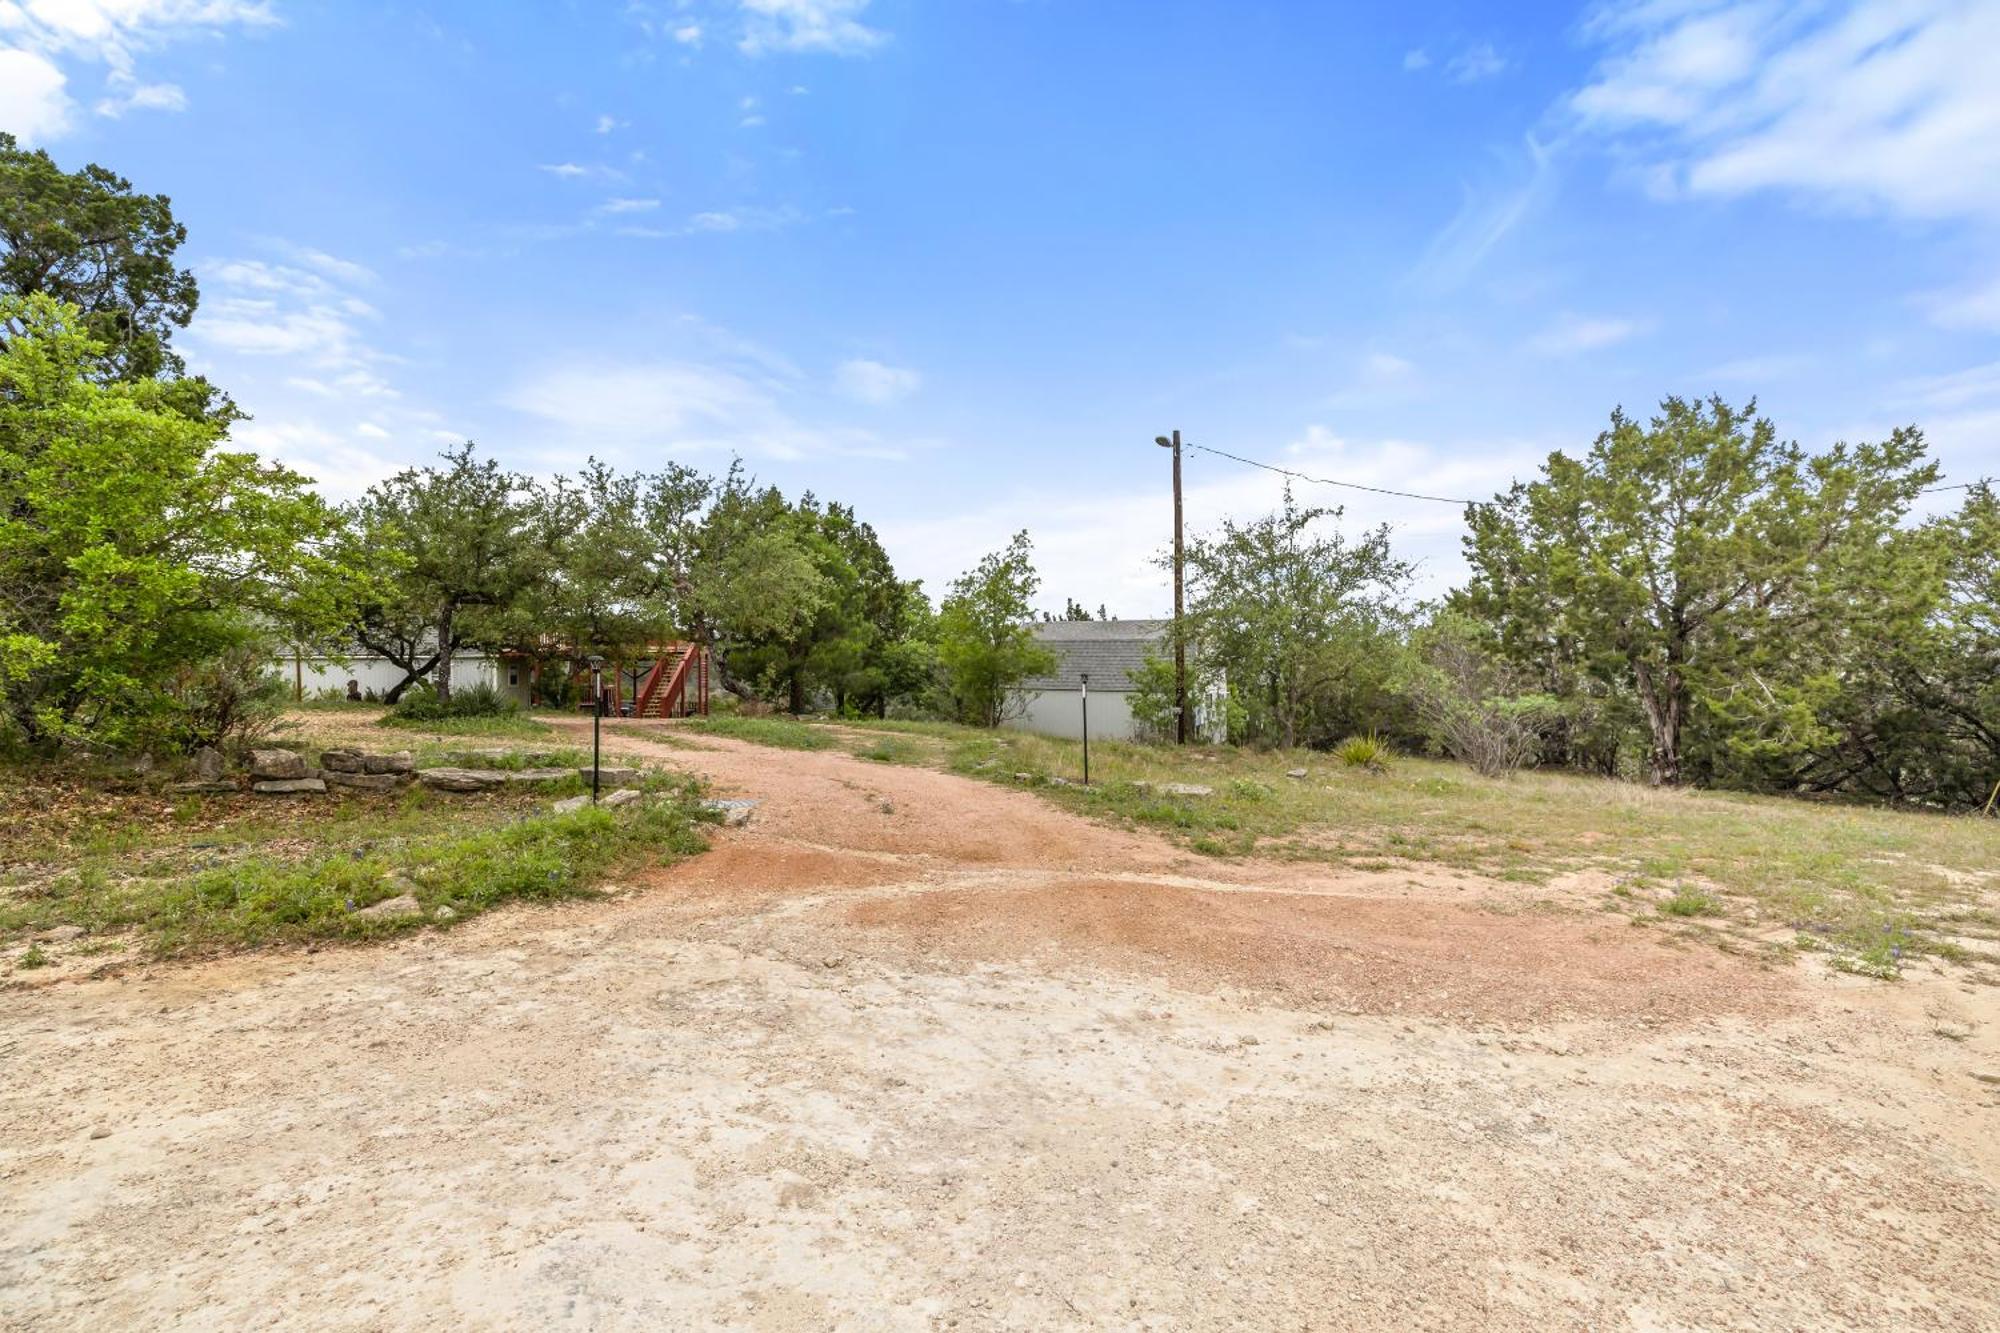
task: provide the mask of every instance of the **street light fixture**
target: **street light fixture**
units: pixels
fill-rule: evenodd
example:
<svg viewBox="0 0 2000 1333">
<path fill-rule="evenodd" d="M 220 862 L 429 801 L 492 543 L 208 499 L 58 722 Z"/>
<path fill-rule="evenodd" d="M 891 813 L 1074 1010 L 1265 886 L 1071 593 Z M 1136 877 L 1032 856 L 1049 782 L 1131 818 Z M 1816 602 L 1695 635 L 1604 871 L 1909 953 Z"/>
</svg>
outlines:
<svg viewBox="0 0 2000 1333">
<path fill-rule="evenodd" d="M 592 674 L 593 738 L 593 758 L 591 778 L 591 797 L 593 806 L 597 804 L 600 784 L 601 762 L 601 722 L 603 711 L 602 670 L 605 660 L 601 655 L 593 654 L 587 658 Z"/>
</svg>

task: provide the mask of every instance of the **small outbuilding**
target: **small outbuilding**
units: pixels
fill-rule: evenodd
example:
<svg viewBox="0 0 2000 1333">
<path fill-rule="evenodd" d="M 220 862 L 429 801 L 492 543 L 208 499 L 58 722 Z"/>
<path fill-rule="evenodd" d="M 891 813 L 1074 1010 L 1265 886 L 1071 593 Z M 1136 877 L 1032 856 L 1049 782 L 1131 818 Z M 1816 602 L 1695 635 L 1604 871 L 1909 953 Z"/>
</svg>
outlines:
<svg viewBox="0 0 2000 1333">
<path fill-rule="evenodd" d="M 1083 734 L 1082 677 L 1089 676 L 1089 715 L 1091 736 L 1112 739 L 1141 739 L 1145 729 L 1134 720 L 1130 705 L 1136 674 L 1149 651 L 1166 656 L 1167 619 L 1137 620 L 1052 621 L 1033 626 L 1037 641 L 1056 655 L 1058 665 L 1052 674 L 1028 679 L 1022 683 L 1021 706 L 1003 726 L 1053 737 L 1076 738 Z"/>
</svg>

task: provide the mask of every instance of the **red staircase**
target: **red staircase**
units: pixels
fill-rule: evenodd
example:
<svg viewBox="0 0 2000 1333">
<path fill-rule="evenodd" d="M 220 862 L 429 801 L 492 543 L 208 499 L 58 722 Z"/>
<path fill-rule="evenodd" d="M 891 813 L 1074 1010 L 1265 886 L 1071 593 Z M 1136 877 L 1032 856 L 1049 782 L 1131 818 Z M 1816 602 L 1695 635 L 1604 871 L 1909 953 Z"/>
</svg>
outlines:
<svg viewBox="0 0 2000 1333">
<path fill-rule="evenodd" d="M 706 648 L 690 643 L 675 643 L 659 646 L 652 668 L 640 686 L 631 715 L 640 718 L 663 718 L 708 714 L 708 654 Z"/>
</svg>

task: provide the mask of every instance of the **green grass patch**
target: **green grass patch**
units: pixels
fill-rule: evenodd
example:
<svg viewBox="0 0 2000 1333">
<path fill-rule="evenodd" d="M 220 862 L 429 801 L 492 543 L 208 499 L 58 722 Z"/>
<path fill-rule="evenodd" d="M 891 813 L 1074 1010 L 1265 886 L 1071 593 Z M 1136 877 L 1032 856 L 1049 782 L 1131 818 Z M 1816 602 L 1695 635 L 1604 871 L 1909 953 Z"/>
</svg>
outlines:
<svg viewBox="0 0 2000 1333">
<path fill-rule="evenodd" d="M 515 714 L 423 720 L 409 719 L 390 713 L 380 718 L 375 725 L 387 729 L 434 736 L 514 738 L 538 739 L 553 737 L 555 731 L 545 723 L 528 714 Z"/>
<path fill-rule="evenodd" d="M 1659 905 L 1660 913 L 1667 916 L 1686 918 L 1722 915 L 1724 910 L 1723 902 L 1714 895 L 1697 887 L 1680 885 L 1671 896 Z"/>
<path fill-rule="evenodd" d="M 363 802 L 342 803 L 324 819 L 309 815 L 287 822 L 290 838 L 245 836 L 251 829 L 231 830 L 234 836 L 156 846 L 147 862 L 114 866 L 90 858 L 44 882 L 0 896 L 0 937 L 76 924 L 95 936 L 128 935 L 153 956 L 185 956 L 315 939 L 364 939 L 447 920 L 460 921 L 505 901 L 583 896 L 614 869 L 668 863 L 706 847 L 698 783 L 664 778 L 653 781 L 654 800 L 616 810 L 590 808 L 562 815 L 548 811 L 546 791 L 527 809 L 491 810 L 483 827 L 415 788 L 391 809 L 372 812 Z M 374 920 L 355 916 L 357 910 L 410 892 L 423 908 L 421 915 Z"/>
<path fill-rule="evenodd" d="M 853 752 L 856 758 L 878 763 L 893 764 L 918 764 L 924 757 L 923 749 L 911 741 L 897 736 L 885 736 Z"/>
</svg>

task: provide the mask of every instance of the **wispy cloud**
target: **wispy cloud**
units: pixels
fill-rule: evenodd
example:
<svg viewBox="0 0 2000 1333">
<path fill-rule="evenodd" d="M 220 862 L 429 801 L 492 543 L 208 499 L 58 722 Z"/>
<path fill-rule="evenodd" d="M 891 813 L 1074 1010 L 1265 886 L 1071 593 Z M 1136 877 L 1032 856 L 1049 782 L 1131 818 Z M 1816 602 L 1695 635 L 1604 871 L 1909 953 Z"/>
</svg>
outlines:
<svg viewBox="0 0 2000 1333">
<path fill-rule="evenodd" d="M 1452 81 L 1462 84 L 1469 84 L 1497 76 L 1509 69 L 1509 62 L 1488 43 L 1478 43 L 1453 56 L 1446 66 L 1446 74 Z"/>
<path fill-rule="evenodd" d="M 1420 259 L 1414 276 L 1420 286 L 1436 293 L 1459 288 L 1501 243 L 1549 199 L 1556 180 L 1551 150 L 1529 135 L 1518 152 L 1496 156 L 1494 173 L 1486 180 L 1465 186 L 1461 207 L 1448 224 L 1438 232 Z"/>
<path fill-rule="evenodd" d="M 917 391 L 921 384 L 921 376 L 914 370 L 867 359 L 852 359 L 842 363 L 836 371 L 836 384 L 843 395 L 855 401 L 871 405 L 886 405 L 901 401 Z"/>
<path fill-rule="evenodd" d="M 1536 353 L 1548 356 L 1570 356 L 1614 346 L 1650 331 L 1652 325 L 1650 321 L 1608 316 L 1589 316 L 1567 312 L 1540 333 L 1529 339 L 1527 346 Z"/>
<path fill-rule="evenodd" d="M 1986 332 L 2000 332 L 2000 277 L 1972 286 L 1954 290 L 1927 293 L 1919 299 L 1933 322 L 1945 328 Z"/>
<path fill-rule="evenodd" d="M 542 438 L 541 452 L 548 460 L 568 460 L 584 449 L 613 461 L 656 457 L 660 452 L 730 454 L 785 460 L 828 455 L 891 459 L 906 452 L 867 429 L 802 422 L 780 399 L 784 387 L 755 379 L 736 369 L 688 360 L 629 363 L 593 359 L 536 371 L 502 395 L 502 405 L 528 418 Z"/>
<path fill-rule="evenodd" d="M 1653 162 L 1655 188 L 1725 196 L 1763 190 L 1787 191 L 1828 204 L 1912 217 L 2000 219 L 2000 79 L 1993 75 L 1993 53 L 2000 48 L 2000 7 L 1987 0 L 1849 0 L 1845 3 L 1779 5 L 1763 0 L 1730 0 L 1698 4 L 1629 0 L 1601 8 L 1586 30 L 1605 51 L 1592 80 L 1567 100 L 1573 119 L 1588 132 L 1621 139 L 1621 147 Z"/>
<path fill-rule="evenodd" d="M 819 52 L 840 55 L 865 55 L 887 41 L 888 33 L 862 24 L 859 17 L 869 8 L 869 0 L 739 0 L 745 23 L 737 48 L 752 57 L 772 52 Z"/>
</svg>

